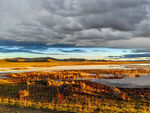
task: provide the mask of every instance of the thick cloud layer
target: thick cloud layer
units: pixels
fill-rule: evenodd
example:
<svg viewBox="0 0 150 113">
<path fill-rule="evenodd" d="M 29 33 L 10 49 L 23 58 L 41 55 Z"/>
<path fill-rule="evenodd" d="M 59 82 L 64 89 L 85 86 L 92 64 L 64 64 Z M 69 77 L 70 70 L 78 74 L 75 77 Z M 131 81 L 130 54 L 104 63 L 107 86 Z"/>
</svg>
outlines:
<svg viewBox="0 0 150 113">
<path fill-rule="evenodd" d="M 0 0 L 0 40 L 5 40 L 19 42 L 39 42 L 46 45 L 64 45 L 87 46 L 117 47 L 129 48 L 132 47 L 150 47 L 149 43 L 150 41 L 150 11 L 149 6 L 150 0 Z"/>
</svg>

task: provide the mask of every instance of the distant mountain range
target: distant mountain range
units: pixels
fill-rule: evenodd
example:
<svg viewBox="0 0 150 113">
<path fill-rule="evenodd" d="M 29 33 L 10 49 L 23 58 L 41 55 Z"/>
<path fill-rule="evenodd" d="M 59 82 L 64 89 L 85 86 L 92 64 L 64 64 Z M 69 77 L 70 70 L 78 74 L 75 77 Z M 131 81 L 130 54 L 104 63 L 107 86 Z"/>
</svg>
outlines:
<svg viewBox="0 0 150 113">
<path fill-rule="evenodd" d="M 109 60 L 90 60 L 78 58 L 74 58 L 64 59 L 58 59 L 50 57 L 46 57 L 34 58 L 22 58 L 18 57 L 20 58 L 13 58 L 1 59 L 0 61 L 3 62 L 1 61 L 14 62 L 45 62 L 60 61 L 72 61 L 77 62 L 92 61 L 99 61 L 104 62 L 111 61 Z"/>
<path fill-rule="evenodd" d="M 107 60 L 102 59 L 98 60 L 91 60 L 80 58 L 76 58 L 62 59 L 58 59 L 50 57 L 46 57 L 32 58 L 23 58 L 20 57 L 16 58 L 11 58 L 1 59 L 0 62 L 48 62 L 61 61 L 65 61 L 80 62 L 91 61 L 95 62 L 93 61 L 98 62 L 150 62 L 150 60 L 131 60 L 121 61 L 117 60 L 119 61 Z"/>
</svg>

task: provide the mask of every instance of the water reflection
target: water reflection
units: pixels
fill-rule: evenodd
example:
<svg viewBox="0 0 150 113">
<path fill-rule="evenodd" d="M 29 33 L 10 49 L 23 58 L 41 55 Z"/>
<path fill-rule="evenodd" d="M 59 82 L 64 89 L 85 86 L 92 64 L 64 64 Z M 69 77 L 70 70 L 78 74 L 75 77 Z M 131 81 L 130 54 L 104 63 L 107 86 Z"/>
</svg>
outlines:
<svg viewBox="0 0 150 113">
<path fill-rule="evenodd" d="M 126 77 L 122 79 L 91 79 L 90 81 L 97 83 L 100 83 L 108 85 L 120 87 L 127 88 L 150 88 L 150 75 L 146 75 L 148 76 L 134 77 L 135 78 Z"/>
</svg>

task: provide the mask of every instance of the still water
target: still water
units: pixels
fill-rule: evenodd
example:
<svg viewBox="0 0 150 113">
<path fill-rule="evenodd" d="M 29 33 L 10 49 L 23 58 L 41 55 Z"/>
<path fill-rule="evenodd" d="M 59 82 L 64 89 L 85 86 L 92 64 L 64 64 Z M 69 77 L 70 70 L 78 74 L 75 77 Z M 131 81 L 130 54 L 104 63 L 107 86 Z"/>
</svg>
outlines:
<svg viewBox="0 0 150 113">
<path fill-rule="evenodd" d="M 126 77 L 122 79 L 90 79 L 90 81 L 97 83 L 106 84 L 106 85 L 119 87 L 126 88 L 150 88 L 150 75 L 146 75 L 148 76 L 134 77 L 135 78 Z"/>
</svg>

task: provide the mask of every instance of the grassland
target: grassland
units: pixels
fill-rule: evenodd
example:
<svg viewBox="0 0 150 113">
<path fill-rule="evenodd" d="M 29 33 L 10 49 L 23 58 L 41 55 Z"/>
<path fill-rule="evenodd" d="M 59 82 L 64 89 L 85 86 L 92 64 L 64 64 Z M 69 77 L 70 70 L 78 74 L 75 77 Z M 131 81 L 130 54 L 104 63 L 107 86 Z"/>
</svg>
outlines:
<svg viewBox="0 0 150 113">
<path fill-rule="evenodd" d="M 129 96 L 130 100 L 124 100 L 120 98 L 115 95 L 110 87 L 104 85 L 92 83 L 88 81 L 76 81 L 72 82 L 66 81 L 62 84 L 62 82 L 55 82 L 51 80 L 51 84 L 46 84 L 46 81 L 38 81 L 33 84 L 29 86 L 29 95 L 28 97 L 20 98 L 18 93 L 20 90 L 27 89 L 27 87 L 26 83 L 12 84 L 1 84 L 0 87 L 1 92 L 0 95 L 0 104 L 24 108 L 24 110 L 32 108 L 33 109 L 38 110 L 46 110 L 50 112 L 54 111 L 59 112 L 69 112 L 88 113 L 111 112 L 131 112 L 138 113 L 142 112 L 149 113 L 150 109 L 149 107 L 150 105 L 149 99 L 148 94 L 149 96 L 150 90 L 148 89 L 118 89 L 122 92 L 125 93 Z M 57 89 L 59 89 L 59 93 L 58 91 Z M 59 98 L 59 94 L 61 95 Z"/>
<path fill-rule="evenodd" d="M 60 112 L 65 113 L 103 113 L 101 112 L 108 113 L 132 113 L 150 113 L 150 88 L 125 88 L 113 87 L 101 84 L 94 83 L 87 80 L 76 80 L 76 78 L 93 78 L 114 79 L 114 78 L 104 78 L 101 74 L 111 74 L 116 76 L 114 77 L 121 80 L 120 75 L 128 76 L 133 77 L 138 77 L 142 74 L 149 74 L 150 72 L 149 70 L 139 69 L 123 70 L 125 69 L 101 69 L 97 70 L 94 69 L 90 70 L 71 70 L 51 72 L 45 72 L 41 71 L 37 72 L 33 72 L 15 73 L 5 74 L 4 76 L 9 77 L 6 79 L 0 79 L 0 112 L 5 113 L 10 112 L 27 113 L 25 112 L 31 113 L 29 112 L 38 113 L 56 113 Z M 79 65 L 116 64 L 129 64 L 132 62 L 91 62 L 87 61 L 83 62 L 58 62 L 53 62 L 8 62 L 0 62 L 1 67 L 7 67 L 16 68 L 20 67 L 24 69 L 24 67 L 46 67 L 58 65 Z M 91 73 L 96 75 L 90 75 Z"/>
<path fill-rule="evenodd" d="M 129 62 L 109 61 L 80 61 L 76 62 L 70 61 L 59 61 L 43 62 L 14 62 L 0 61 L 0 68 L 5 68 L 3 67 L 7 68 L 10 67 L 8 68 L 21 67 L 45 67 L 56 66 L 60 66 L 75 65 L 102 65 L 117 64 L 126 64 L 141 63 L 150 63 L 150 61 L 141 61 L 141 62 L 139 61 Z"/>
</svg>

